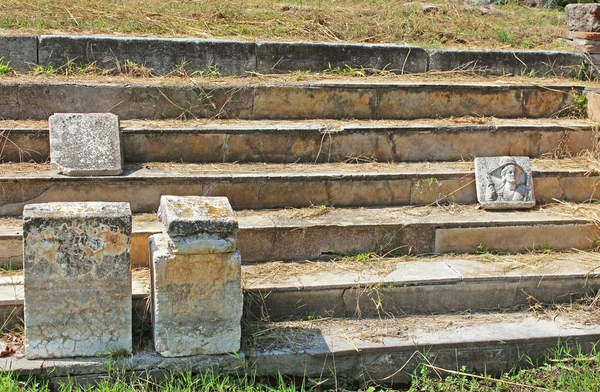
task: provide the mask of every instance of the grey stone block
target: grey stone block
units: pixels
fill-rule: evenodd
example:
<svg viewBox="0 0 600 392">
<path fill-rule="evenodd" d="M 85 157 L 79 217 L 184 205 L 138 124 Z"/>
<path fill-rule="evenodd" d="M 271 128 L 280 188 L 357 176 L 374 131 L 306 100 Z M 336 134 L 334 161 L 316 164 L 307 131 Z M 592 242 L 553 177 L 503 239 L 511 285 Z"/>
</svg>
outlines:
<svg viewBox="0 0 600 392">
<path fill-rule="evenodd" d="M 530 208 L 535 205 L 535 197 L 533 189 L 533 181 L 529 157 L 479 157 L 475 159 L 475 167 L 477 194 L 477 199 L 482 206 L 487 209 L 503 209 Z"/>
<path fill-rule="evenodd" d="M 565 11 L 567 18 L 567 26 L 569 31 L 595 32 L 600 31 L 600 4 L 591 3 L 589 4 L 569 4 L 565 7 Z"/>
<path fill-rule="evenodd" d="M 128 203 L 62 203 L 32 204 L 25 207 L 23 217 L 24 280 L 25 292 L 25 340 L 27 358 L 54 358 L 84 356 L 94 356 L 114 350 L 124 349 L 128 352 L 132 351 L 131 311 L 132 307 L 130 261 L 131 212 Z"/>
<path fill-rule="evenodd" d="M 37 62 L 37 49 L 38 41 L 36 36 L 0 36 L 0 58 L 4 58 L 4 63 L 9 62 L 13 70 L 20 71 L 26 71 L 30 69 L 30 65 L 35 65 Z"/>
<path fill-rule="evenodd" d="M 50 152 L 52 165 L 61 173 L 74 176 L 85 175 L 120 175 L 123 170 L 123 157 L 120 136 L 119 121 L 116 115 L 108 113 L 89 113 L 85 114 L 61 113 L 52 115 L 49 119 L 50 135 Z"/>
<path fill-rule="evenodd" d="M 69 60 L 82 64 L 94 63 L 103 68 L 115 68 L 117 63 L 122 64 L 127 60 L 152 69 L 153 73 L 162 75 L 171 73 L 175 68 L 185 64 L 185 68 L 189 73 L 215 66 L 222 75 L 241 74 L 255 69 L 256 61 L 256 44 L 251 42 L 206 40 L 196 39 L 161 38 L 112 37 L 100 36 L 40 36 L 39 47 L 39 64 L 52 64 L 56 66 L 63 65 Z"/>
<path fill-rule="evenodd" d="M 307 70 L 315 72 L 320 72 L 330 67 L 343 67 L 347 65 L 353 67 L 359 67 L 410 73 L 427 72 L 427 53 L 423 48 L 408 46 L 378 45 L 346 44 L 316 43 L 293 43 L 289 42 L 275 43 L 267 42 L 258 44 L 257 55 L 257 71 L 263 73 L 270 73 L 285 72 L 297 70 Z"/>
<path fill-rule="evenodd" d="M 448 71 L 459 69 L 472 68 L 482 73 L 500 75 L 507 74 L 545 76 L 565 76 L 574 75 L 578 67 L 585 63 L 585 58 L 581 53 L 565 52 L 512 51 L 464 50 L 430 50 L 429 70 Z"/>
<path fill-rule="evenodd" d="M 226 197 L 176 196 L 168 196 L 162 195 L 158 212 L 159 217 L 163 223 L 167 232 L 171 236 L 187 236 L 198 233 L 235 233 L 238 229 L 238 222 L 229 202 Z"/>
<path fill-rule="evenodd" d="M 241 337 L 241 320 L 243 305 L 243 296 L 241 288 L 241 260 L 239 252 L 214 254 L 175 255 L 168 251 L 167 234 L 159 234 L 149 237 L 150 244 L 152 277 L 153 323 L 155 350 L 165 357 L 173 357 L 203 354 L 220 354 L 239 350 Z"/>
</svg>

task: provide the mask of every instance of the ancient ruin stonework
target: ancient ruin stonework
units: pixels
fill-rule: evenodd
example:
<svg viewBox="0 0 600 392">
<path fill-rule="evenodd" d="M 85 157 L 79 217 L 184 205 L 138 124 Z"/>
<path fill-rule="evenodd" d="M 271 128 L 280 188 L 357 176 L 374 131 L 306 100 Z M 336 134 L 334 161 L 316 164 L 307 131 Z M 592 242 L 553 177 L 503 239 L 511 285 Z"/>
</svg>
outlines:
<svg viewBox="0 0 600 392">
<path fill-rule="evenodd" d="M 120 136 L 119 121 L 116 115 L 109 113 L 85 113 L 71 114 L 61 113 L 52 115 L 49 119 L 50 137 L 50 155 L 52 165 L 61 173 L 73 176 L 96 175 L 120 175 L 123 170 L 123 157 Z"/>
<path fill-rule="evenodd" d="M 161 200 L 160 215 L 165 225 L 165 232 L 150 237 L 154 341 L 156 351 L 166 357 L 228 353 L 240 348 L 243 296 L 241 288 L 241 258 L 236 246 L 237 220 L 226 198 L 162 196 Z"/>
<path fill-rule="evenodd" d="M 535 205 L 535 198 L 533 190 L 533 182 L 529 158 L 525 157 L 481 157 L 475 159 L 475 167 L 477 194 L 478 201 L 485 209 L 503 209 L 530 208 Z"/>
<path fill-rule="evenodd" d="M 131 212 L 128 203 L 89 203 L 52 203 L 26 205 L 23 214 L 23 238 L 25 305 L 25 341 L 27 358 L 55 358 L 102 355 L 114 350 L 132 352 L 131 312 L 132 308 L 130 258 Z"/>
<path fill-rule="evenodd" d="M 183 197 L 166 195 L 161 197 L 158 215 L 170 236 L 186 236 L 198 233 L 235 233 L 238 229 L 238 223 L 227 197 L 209 197 L 189 196 Z"/>
</svg>

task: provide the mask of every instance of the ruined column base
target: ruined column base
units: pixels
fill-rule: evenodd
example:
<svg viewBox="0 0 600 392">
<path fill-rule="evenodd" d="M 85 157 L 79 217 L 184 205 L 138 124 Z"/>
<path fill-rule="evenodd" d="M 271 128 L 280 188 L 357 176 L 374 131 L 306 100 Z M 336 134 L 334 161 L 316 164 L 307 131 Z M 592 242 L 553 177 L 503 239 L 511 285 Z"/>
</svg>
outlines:
<svg viewBox="0 0 600 392">
<path fill-rule="evenodd" d="M 240 350 L 243 297 L 241 289 L 241 258 L 238 251 L 228 253 L 176 254 L 170 251 L 168 233 L 154 235 L 149 238 L 152 272 L 153 326 L 155 350 L 164 357 L 174 357 L 204 354 L 220 354 Z M 214 248 L 218 248 L 222 244 L 214 244 Z"/>
</svg>

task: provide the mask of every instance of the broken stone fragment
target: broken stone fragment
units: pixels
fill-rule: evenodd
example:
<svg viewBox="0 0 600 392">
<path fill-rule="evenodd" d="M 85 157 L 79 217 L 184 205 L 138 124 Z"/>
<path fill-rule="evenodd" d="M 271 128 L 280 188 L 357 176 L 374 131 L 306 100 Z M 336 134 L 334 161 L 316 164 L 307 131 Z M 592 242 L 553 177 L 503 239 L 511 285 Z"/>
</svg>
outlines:
<svg viewBox="0 0 600 392">
<path fill-rule="evenodd" d="M 238 223 L 234 212 L 227 198 L 223 197 L 179 196 L 168 196 L 166 195 L 161 197 L 158 215 L 164 225 L 166 232 L 171 236 L 187 236 L 199 233 L 236 233 L 238 229 Z"/>
<path fill-rule="evenodd" d="M 114 350 L 130 353 L 132 349 L 131 314 L 132 307 L 130 259 L 131 211 L 128 203 L 108 203 L 89 202 L 85 203 L 59 203 L 33 204 L 25 206 L 23 214 L 23 251 L 25 310 L 25 350 L 27 358 L 55 358 L 102 355 Z"/>
<path fill-rule="evenodd" d="M 53 115 L 49 117 L 50 152 L 51 164 L 62 174 L 73 176 L 100 175 L 120 175 L 123 171 L 123 157 L 120 136 L 119 121 L 116 115 L 109 113 L 79 113 L 73 114 L 62 113 Z"/>
</svg>

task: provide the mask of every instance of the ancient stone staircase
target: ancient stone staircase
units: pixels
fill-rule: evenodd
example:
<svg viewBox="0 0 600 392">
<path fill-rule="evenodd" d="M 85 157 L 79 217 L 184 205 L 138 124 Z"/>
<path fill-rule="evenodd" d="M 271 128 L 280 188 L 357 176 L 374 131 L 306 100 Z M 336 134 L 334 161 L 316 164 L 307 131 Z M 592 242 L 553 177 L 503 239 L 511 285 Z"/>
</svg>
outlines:
<svg viewBox="0 0 600 392">
<path fill-rule="evenodd" d="M 387 76 L 364 78 L 341 76 L 296 78 L 291 75 L 211 78 L 37 78 L 23 76 L 0 79 L 1 127 L 11 142 L 4 145 L 0 176 L 0 262 L 20 264 L 21 223 L 18 219 L 25 204 L 55 201 L 129 201 L 134 215 L 132 258 L 135 266 L 148 266 L 148 236 L 162 230 L 155 214 L 161 194 L 227 196 L 239 217 L 238 245 L 242 254 L 246 299 L 245 356 L 259 374 L 390 383 L 406 382 L 417 364 L 426 361 L 448 368 L 459 366 L 495 373 L 539 357 L 558 344 L 576 344 L 586 351 L 600 338 L 600 330 L 592 310 L 575 302 L 595 295 L 599 287 L 597 247 L 597 208 L 593 203 L 598 185 L 596 125 L 586 120 L 567 118 L 586 85 L 569 79 L 487 77 L 461 74 L 430 82 L 426 76 Z M 117 113 L 122 121 L 126 173 L 113 177 L 65 177 L 46 164 L 17 163 L 21 160 L 48 161 L 48 117 L 57 112 L 109 112 Z M 476 207 L 473 156 L 527 155 L 533 158 L 534 184 L 539 206 L 531 211 L 487 212 Z M 0 283 L 1 310 L 7 319 L 22 302 L 19 278 L 12 276 Z M 57 378 L 69 373 L 84 378 L 101 372 L 98 359 L 55 361 Z M 183 360 L 160 358 L 141 349 L 126 364 L 132 370 L 182 366 Z M 144 311 L 148 278 L 142 271 L 133 286 L 138 327 L 150 321 Z M 217 364 L 230 371 L 239 366 L 238 357 L 186 358 L 197 370 Z M 10 358 L 4 364 L 39 373 L 39 362 Z"/>
</svg>

